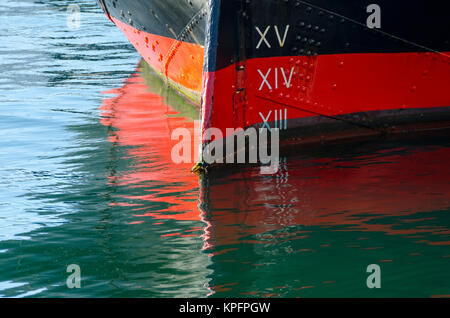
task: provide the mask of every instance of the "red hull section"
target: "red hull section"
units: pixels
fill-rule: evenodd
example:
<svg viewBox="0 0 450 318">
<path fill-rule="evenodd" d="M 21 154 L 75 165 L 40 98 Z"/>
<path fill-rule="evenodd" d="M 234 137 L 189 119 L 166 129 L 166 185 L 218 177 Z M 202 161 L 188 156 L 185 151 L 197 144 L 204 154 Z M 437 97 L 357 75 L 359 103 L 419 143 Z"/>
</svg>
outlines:
<svg viewBox="0 0 450 318">
<path fill-rule="evenodd" d="M 203 147 L 208 143 L 206 132 L 207 128 L 219 128 L 225 137 L 231 134 L 226 128 L 279 128 L 284 140 L 305 140 L 332 139 L 450 127 L 450 47 L 446 36 L 439 34 L 436 30 L 448 30 L 446 19 L 437 11 L 439 19 L 430 17 L 427 12 L 437 12 L 432 4 L 419 1 L 394 3 L 384 0 L 378 5 L 384 9 L 382 26 L 368 23 L 368 2 L 356 0 L 338 4 L 314 0 L 310 3 L 279 1 L 255 2 L 241 1 L 193 1 L 188 7 L 185 3 L 137 0 L 129 3 L 103 2 L 108 16 L 123 32 L 150 66 L 180 92 L 201 105 Z M 412 20 L 422 16 L 424 27 L 419 30 Z M 277 9 L 279 14 L 266 14 Z"/>
<path fill-rule="evenodd" d="M 191 99 L 199 103 L 200 99 L 202 83 L 203 56 L 204 48 L 200 45 L 175 40 L 175 39 L 153 34 L 139 30 L 112 17 L 113 22 L 120 28 L 130 42 L 132 43 L 139 53 L 148 63 L 153 69 L 170 82 L 172 86 Z"/>
<path fill-rule="evenodd" d="M 445 54 L 415 53 L 389 53 L 384 54 L 352 54 L 322 55 L 311 57 L 300 56 L 251 59 L 246 62 L 244 79 L 239 73 L 237 64 L 228 67 L 215 72 L 209 72 L 204 75 L 206 79 L 214 78 L 208 89 L 215 97 L 206 101 L 205 108 L 210 110 L 210 117 L 203 128 L 213 127 L 221 128 L 224 134 L 227 127 L 248 127 L 266 121 L 270 127 L 285 129 L 295 128 L 295 119 L 319 116 L 340 120 L 369 127 L 379 128 L 377 120 L 361 116 L 342 116 L 346 115 L 388 110 L 399 110 L 399 114 L 408 109 L 415 109 L 420 112 L 424 109 L 438 109 L 447 108 L 450 104 L 449 84 L 450 78 L 450 58 Z M 246 90 L 240 90 L 241 86 Z"/>
</svg>

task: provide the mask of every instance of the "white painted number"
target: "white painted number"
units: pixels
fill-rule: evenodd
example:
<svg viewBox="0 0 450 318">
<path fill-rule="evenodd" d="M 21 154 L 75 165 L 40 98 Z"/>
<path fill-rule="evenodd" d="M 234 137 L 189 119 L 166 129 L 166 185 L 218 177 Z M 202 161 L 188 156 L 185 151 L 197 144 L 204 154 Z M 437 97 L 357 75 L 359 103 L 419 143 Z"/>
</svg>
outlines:
<svg viewBox="0 0 450 318">
<path fill-rule="evenodd" d="M 272 88 L 270 84 L 267 79 L 267 78 L 271 71 L 271 68 L 270 67 L 268 71 L 265 76 L 258 68 L 258 72 L 261 76 L 263 80 L 260 87 L 259 86 L 259 90 L 263 90 L 262 89 L 265 83 L 267 85 L 269 89 L 273 89 Z"/>
<path fill-rule="evenodd" d="M 281 109 L 277 110 L 273 111 L 274 116 L 273 120 L 274 126 L 273 128 L 277 128 L 281 130 L 283 130 L 287 129 L 287 109 Z M 266 118 L 260 111 L 259 114 L 263 121 L 263 126 L 261 127 L 262 129 L 267 128 L 270 132 L 271 128 L 269 124 L 270 118 L 272 114 L 272 110 L 267 114 Z"/>
<path fill-rule="evenodd" d="M 260 36 L 260 40 L 258 42 L 255 49 L 259 49 L 263 43 L 269 48 L 271 48 L 271 44 L 269 42 L 266 37 L 268 33 L 272 26 L 268 26 L 264 29 L 264 33 L 258 26 L 254 26 L 256 30 Z M 277 39 L 280 47 L 284 47 L 289 30 L 290 26 L 288 25 L 286 26 L 284 30 L 283 37 L 281 37 L 280 31 L 277 25 L 275 25 L 274 28 Z"/>
<path fill-rule="evenodd" d="M 288 32 L 290 26 L 288 24 L 286 27 L 284 33 L 283 39 L 281 41 L 280 35 L 278 30 L 278 26 L 275 25 L 275 31 L 277 36 L 278 42 L 279 40 L 280 47 L 283 47 L 286 40 L 286 39 Z"/>
<path fill-rule="evenodd" d="M 255 26 L 255 27 L 257 31 L 260 35 L 261 37 L 256 47 L 258 49 L 259 49 L 263 41 L 264 41 L 268 48 L 271 48 L 270 44 L 265 37 L 266 37 L 267 34 L 270 28 L 270 26 L 267 26 L 263 34 L 259 28 Z"/>
<path fill-rule="evenodd" d="M 270 83 L 269 76 L 270 74 L 272 69 L 270 67 L 267 72 L 263 73 L 260 69 L 257 70 L 260 75 L 262 79 L 261 86 L 260 84 L 259 91 L 261 91 L 265 85 L 266 86 L 271 90 L 272 88 L 271 81 Z M 290 88 L 291 87 L 292 79 L 294 72 L 294 67 L 291 68 L 289 75 L 289 77 L 287 77 L 287 71 L 286 73 L 283 67 L 279 69 L 281 70 L 282 78 L 284 80 L 284 84 L 286 88 Z M 279 84 L 279 75 L 278 68 L 274 68 L 273 84 L 275 89 L 279 88 L 278 82 Z"/>
</svg>

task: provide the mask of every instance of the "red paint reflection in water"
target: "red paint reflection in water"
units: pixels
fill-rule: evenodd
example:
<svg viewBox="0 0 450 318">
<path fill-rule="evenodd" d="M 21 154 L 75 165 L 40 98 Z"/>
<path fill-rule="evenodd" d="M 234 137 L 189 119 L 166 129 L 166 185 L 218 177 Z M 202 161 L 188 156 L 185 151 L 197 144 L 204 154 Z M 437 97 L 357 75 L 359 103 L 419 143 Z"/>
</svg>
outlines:
<svg viewBox="0 0 450 318">
<path fill-rule="evenodd" d="M 172 131 L 177 128 L 187 128 L 193 137 L 194 125 L 193 120 L 179 116 L 177 111 L 166 104 L 163 97 L 155 93 L 150 92 L 141 75 L 135 73 L 134 77 L 128 78 L 121 89 L 113 89 L 103 93 L 115 96 L 105 99 L 101 107 L 102 115 L 101 123 L 106 126 L 115 128 L 110 134 L 109 141 L 118 146 L 128 146 L 127 155 L 133 162 L 133 166 L 110 177 L 110 181 L 120 186 L 137 187 L 142 187 L 142 195 L 134 196 L 123 195 L 117 197 L 125 201 L 114 205 L 129 206 L 139 216 L 150 216 L 154 218 L 185 220 L 199 220 L 198 205 L 198 177 L 190 173 L 191 164 L 174 164 L 171 158 L 171 148 L 178 142 L 170 140 Z M 146 207 L 146 201 L 168 203 L 170 207 L 155 212 L 153 207 Z"/>
<path fill-rule="evenodd" d="M 289 163 L 284 165 L 276 176 L 258 176 L 258 170 L 248 170 L 223 178 L 204 180 L 204 185 L 201 189 L 201 201 L 206 203 L 203 211 L 204 217 L 211 225 L 206 228 L 207 248 L 225 244 L 248 243 L 257 243 L 241 240 L 246 236 L 279 229 L 287 226 L 300 225 L 327 227 L 334 231 L 368 231 L 383 232 L 389 235 L 402 235 L 419 239 L 418 243 L 427 243 L 431 245 L 449 245 L 450 231 L 448 224 L 438 224 L 431 218 L 417 218 L 412 215 L 421 212 L 431 212 L 448 209 L 450 205 L 450 170 L 447 165 L 450 161 L 450 148 L 436 147 L 414 151 L 403 151 L 399 149 L 392 149 L 385 155 L 382 151 L 363 157 L 354 157 L 347 160 L 339 160 L 331 158 L 317 159 L 299 159 L 289 158 Z M 278 238 L 277 242 L 308 237 L 308 231 L 290 231 Z M 433 234 L 434 241 L 420 240 L 421 234 Z M 261 236 L 259 243 L 270 243 Z M 375 222 L 383 218 L 383 222 Z"/>
<path fill-rule="evenodd" d="M 137 217 L 148 216 L 159 219 L 202 220 L 206 224 L 204 230 L 205 249 L 225 244 L 243 243 L 243 237 L 295 225 L 314 225 L 324 227 L 345 226 L 333 231 L 374 231 L 394 235 L 404 235 L 432 245 L 448 245 L 450 232 L 448 224 L 423 225 L 427 218 L 413 218 L 415 213 L 443 210 L 450 208 L 450 148 L 437 146 L 414 150 L 390 149 L 370 152 L 365 156 L 351 156 L 347 159 L 328 158 L 310 159 L 289 158 L 288 164 L 283 164 L 278 174 L 273 176 L 259 176 L 259 169 L 248 168 L 232 172 L 226 177 L 205 176 L 200 183 L 200 201 L 202 208 L 198 210 L 198 177 L 188 172 L 193 164 L 174 164 L 171 158 L 171 148 L 177 142 L 170 139 L 172 130 L 181 127 L 187 128 L 193 136 L 194 124 L 192 120 L 182 116 L 158 94 L 150 92 L 140 73 L 128 79 L 122 88 L 104 92 L 115 96 L 105 99 L 101 108 L 103 115 L 102 124 L 116 128 L 111 134 L 110 141 L 120 146 L 133 146 L 127 153 L 135 165 L 111 177 L 111 182 L 120 185 L 142 189 L 143 194 L 135 196 L 118 196 L 124 201 L 116 204 L 130 207 Z M 308 236 L 308 231 L 287 232 L 283 240 L 300 239 Z M 155 211 L 155 206 L 146 206 L 146 202 L 169 203 L 169 207 Z M 436 241 L 422 240 L 421 234 L 435 234 Z M 392 222 L 370 222 L 392 216 Z M 262 236 L 259 240 L 245 243 L 267 243 Z"/>
</svg>

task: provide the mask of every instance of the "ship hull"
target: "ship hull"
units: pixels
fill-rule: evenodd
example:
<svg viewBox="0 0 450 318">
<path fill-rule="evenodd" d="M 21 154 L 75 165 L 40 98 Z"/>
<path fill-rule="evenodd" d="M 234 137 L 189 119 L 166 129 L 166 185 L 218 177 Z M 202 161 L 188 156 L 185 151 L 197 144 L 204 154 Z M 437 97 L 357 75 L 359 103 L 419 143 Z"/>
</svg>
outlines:
<svg viewBox="0 0 450 318">
<path fill-rule="evenodd" d="M 172 86 L 188 98 L 200 104 L 202 84 L 205 30 L 207 11 L 207 2 L 202 0 L 180 1 L 173 0 L 167 1 L 158 1 L 136 0 L 129 1 L 119 0 L 98 0 L 108 18 L 122 31 L 130 42 L 151 67 Z"/>
<path fill-rule="evenodd" d="M 450 125 L 450 54 L 448 10 L 443 5 L 424 1 L 397 1 L 379 0 L 375 8 L 371 1 L 360 0 L 342 1 L 327 1 L 323 0 L 295 1 L 185 1 L 106 0 L 101 2 L 108 16 L 120 28 L 146 61 L 169 83 L 201 106 L 202 131 L 204 138 L 209 128 L 219 128 L 224 138 L 230 136 L 226 128 L 278 128 L 285 139 L 301 142 L 424 130 L 447 129 Z"/>
</svg>

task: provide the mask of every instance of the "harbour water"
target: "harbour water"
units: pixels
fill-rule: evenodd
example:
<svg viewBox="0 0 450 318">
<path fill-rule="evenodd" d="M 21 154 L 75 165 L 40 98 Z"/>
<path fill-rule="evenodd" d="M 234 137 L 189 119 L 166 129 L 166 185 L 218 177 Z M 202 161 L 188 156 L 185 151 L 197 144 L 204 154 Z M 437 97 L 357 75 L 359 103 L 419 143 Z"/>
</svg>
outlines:
<svg viewBox="0 0 450 318">
<path fill-rule="evenodd" d="M 120 32 L 91 0 L 75 1 L 81 7 L 79 28 L 72 25 L 67 7 L 75 2 L 66 0 L 29 1 L 3 0 L 0 14 L 0 201 L 0 296 L 5 297 L 450 297 L 450 141 L 448 136 L 416 137 L 336 145 L 318 146 L 281 159 L 280 171 L 274 175 L 261 175 L 258 167 L 244 167 L 199 177 L 189 172 L 192 164 L 175 164 L 171 159 L 171 132 L 178 127 L 193 129 L 193 121 L 198 118 L 198 109 L 169 88 L 153 73 Z M 77 264 L 81 271 L 81 288 L 68 288 L 69 264 Z M 367 281 L 371 263 L 380 269 L 381 288 L 369 288 Z"/>
</svg>

